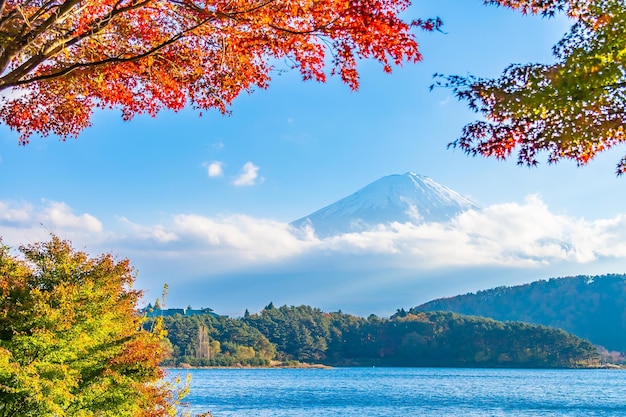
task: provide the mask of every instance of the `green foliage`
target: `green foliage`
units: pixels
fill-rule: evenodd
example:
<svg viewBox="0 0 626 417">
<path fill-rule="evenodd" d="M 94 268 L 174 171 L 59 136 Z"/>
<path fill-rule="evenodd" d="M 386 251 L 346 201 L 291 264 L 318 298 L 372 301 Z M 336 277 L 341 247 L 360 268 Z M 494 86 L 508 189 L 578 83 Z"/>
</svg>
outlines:
<svg viewBox="0 0 626 417">
<path fill-rule="evenodd" d="M 517 64 L 509 66 L 498 79 L 437 75 L 437 85 L 451 88 L 458 98 L 467 102 L 470 108 L 486 118 L 469 124 L 463 130 L 461 137 L 451 144 L 470 154 L 506 158 L 516 150 L 519 164 L 537 165 L 539 152 L 548 152 L 548 162 L 556 162 L 564 158 L 574 160 L 580 165 L 586 164 L 598 152 L 608 149 L 625 141 L 626 110 L 626 3 L 622 0 L 487 0 L 486 3 L 518 9 L 525 13 L 541 13 L 550 16 L 563 11 L 574 21 L 571 29 L 553 49 L 557 61 L 552 64 Z M 618 174 L 626 173 L 626 157 L 619 162 L 617 169 Z"/>
<path fill-rule="evenodd" d="M 50 241 L 19 248 L 24 259 L 11 255 L 8 247 L 0 246 L 0 417 L 26 417 L 151 416 L 170 416 L 175 414 L 175 392 L 167 385 L 160 382 L 164 374 L 158 365 L 163 356 L 162 334 L 157 322 L 153 332 L 143 331 L 136 306 L 140 293 L 132 288 L 134 273 L 127 260 L 116 261 L 109 254 L 90 259 L 85 253 L 73 251 L 69 243 L 53 236 Z"/>
<path fill-rule="evenodd" d="M 330 315 L 308 306 L 292 307 L 283 306 L 276 309 L 271 302 L 260 314 L 250 315 L 245 321 L 251 326 L 257 329 L 277 346 L 278 351 L 286 353 L 285 359 L 293 359 L 305 362 L 312 362 L 319 361 L 325 358 L 329 336 Z"/>
<path fill-rule="evenodd" d="M 335 359 L 330 364 L 354 366 L 442 366 L 487 367 L 571 367 L 587 365 L 596 359 L 596 349 L 592 344 L 562 331 L 521 323 L 504 323 L 477 317 L 461 316 L 450 313 L 435 312 L 430 313 L 394 315 L 391 319 L 362 320 L 355 326 L 346 327 L 341 333 L 341 338 L 333 343 L 334 352 L 328 352 Z"/>
<path fill-rule="evenodd" d="M 411 312 L 444 310 L 464 314 L 490 317 L 496 320 L 509 320 L 529 322 L 559 328 L 589 340 L 610 350 L 626 352 L 626 275 L 612 274 L 601 276 L 581 276 L 553 279 L 512 287 L 501 287 L 476 293 L 432 301 L 410 310 Z"/>
<path fill-rule="evenodd" d="M 170 364 L 183 362 L 196 366 L 230 366 L 237 365 L 266 366 L 272 358 L 285 363 L 319 363 L 336 366 L 456 366 L 479 367 L 569 367 L 586 366 L 597 362 L 596 348 L 589 342 L 559 330 L 523 323 L 503 322 L 442 312 L 413 314 L 402 309 L 390 318 L 380 318 L 372 314 L 367 319 L 339 312 L 329 313 L 307 306 L 284 306 L 277 308 L 271 304 L 258 314 L 248 314 L 240 319 L 204 316 L 201 324 L 208 327 L 211 340 L 219 341 L 220 353 L 214 349 L 210 358 L 199 358 L 195 353 L 197 348 L 194 344 L 200 323 L 200 318 L 176 316 L 165 320 L 175 350 L 179 355 L 172 358 Z"/>
<path fill-rule="evenodd" d="M 238 365 L 261 366 L 268 366 L 270 362 L 276 355 L 276 346 L 270 342 L 265 336 L 242 320 L 216 316 L 208 314 L 204 315 L 187 316 L 177 315 L 167 317 L 163 317 L 163 325 L 167 330 L 167 336 L 172 345 L 171 356 L 163 361 L 164 365 L 177 365 L 184 363 L 194 366 L 233 366 Z M 209 339 L 209 347 L 204 351 L 199 350 L 199 333 L 201 328 L 205 328 Z M 146 328 L 151 326 L 152 320 L 148 320 L 145 324 Z"/>
</svg>

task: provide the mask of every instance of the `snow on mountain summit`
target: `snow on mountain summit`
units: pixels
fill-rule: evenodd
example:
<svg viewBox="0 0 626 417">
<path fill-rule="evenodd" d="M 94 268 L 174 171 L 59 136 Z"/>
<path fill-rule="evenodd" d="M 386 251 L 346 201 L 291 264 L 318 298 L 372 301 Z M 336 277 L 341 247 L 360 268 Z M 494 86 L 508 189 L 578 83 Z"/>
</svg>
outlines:
<svg viewBox="0 0 626 417">
<path fill-rule="evenodd" d="M 402 223 L 443 222 L 466 210 L 479 208 L 476 204 L 453 190 L 440 184 L 428 177 L 418 175 L 412 172 L 408 172 L 402 175 L 390 175 L 373 182 L 354 193 L 290 224 L 295 227 L 300 228 L 308 224 L 312 226 L 319 237 L 326 237 L 338 234 L 364 231 L 377 225 L 398 222 Z"/>
</svg>

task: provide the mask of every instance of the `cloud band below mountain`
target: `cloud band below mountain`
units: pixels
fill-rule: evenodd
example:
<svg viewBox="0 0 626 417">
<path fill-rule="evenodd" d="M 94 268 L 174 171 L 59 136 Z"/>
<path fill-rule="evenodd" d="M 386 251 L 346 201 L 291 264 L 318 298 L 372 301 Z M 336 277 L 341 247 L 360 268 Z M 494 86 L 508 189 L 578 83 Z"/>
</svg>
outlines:
<svg viewBox="0 0 626 417">
<path fill-rule="evenodd" d="M 585 220 L 552 213 L 538 196 L 530 196 L 522 203 L 510 203 L 495 205 L 479 210 L 469 210 L 443 223 L 391 223 L 358 233 L 350 233 L 319 239 L 307 225 L 297 229 L 283 222 L 240 215 L 209 217 L 196 214 L 176 214 L 162 224 L 143 224 L 121 217 L 116 224 L 106 227 L 93 214 L 77 214 L 64 202 L 44 201 L 38 205 L 22 202 L 0 202 L 0 233 L 4 243 L 13 246 L 47 238 L 48 231 L 73 241 L 76 247 L 86 248 L 94 254 L 112 249 L 120 256 L 129 257 L 140 270 L 155 271 L 150 265 L 159 264 L 162 274 L 192 281 L 216 274 L 235 274 L 240 270 L 250 271 L 256 268 L 296 271 L 298 267 L 324 262 L 346 269 L 399 269 L 416 273 L 444 268 L 505 268 L 538 270 L 554 264 L 585 265 L 600 265 L 607 259 L 626 260 L 626 216 L 621 215 L 611 219 Z M 150 282 L 152 277 L 143 277 L 141 282 Z"/>
<path fill-rule="evenodd" d="M 114 228 L 106 230 L 100 220 L 89 214 L 75 214 L 67 204 L 61 202 L 45 201 L 38 207 L 30 203 L 0 202 L 0 234 L 12 237 L 4 243 L 16 245 L 20 230 L 50 230 L 62 236 L 70 232 L 80 240 L 77 244 L 88 247 L 106 237 L 123 246 L 126 240 L 130 251 L 140 242 L 143 250 L 153 249 L 157 253 L 163 249 L 175 250 L 184 246 L 186 252 L 208 254 L 219 249 L 220 256 L 227 252 L 230 258 L 259 262 L 271 261 L 305 255 L 310 252 L 396 255 L 405 262 L 412 258 L 409 266 L 435 268 L 448 265 L 487 265 L 530 266 L 548 263 L 554 260 L 584 263 L 595 261 L 600 257 L 626 257 L 626 216 L 589 221 L 555 214 L 536 196 L 529 196 L 522 204 L 510 203 L 496 205 L 480 210 L 469 210 L 446 222 L 381 224 L 360 233 L 348 233 L 320 239 L 306 226 L 298 230 L 285 223 L 268 219 L 259 219 L 240 214 L 216 217 L 208 217 L 196 214 L 174 214 L 167 223 L 154 225 L 140 224 L 121 216 Z"/>
</svg>

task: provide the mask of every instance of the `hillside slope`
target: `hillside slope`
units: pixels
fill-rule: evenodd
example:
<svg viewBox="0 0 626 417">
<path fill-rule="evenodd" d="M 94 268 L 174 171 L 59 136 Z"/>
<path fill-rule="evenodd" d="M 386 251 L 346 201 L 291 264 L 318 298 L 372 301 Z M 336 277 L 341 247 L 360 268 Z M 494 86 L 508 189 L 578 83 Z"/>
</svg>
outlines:
<svg viewBox="0 0 626 417">
<path fill-rule="evenodd" d="M 600 276 L 582 276 L 559 278 L 554 278 L 547 281 L 539 281 L 524 285 L 509 287 L 501 287 L 453 297 L 434 300 L 411 309 L 412 314 L 423 311 L 447 311 L 463 314 L 482 316 L 504 321 L 521 321 L 559 328 L 591 341 L 595 344 L 603 346 L 610 350 L 626 352 L 626 275 L 612 274 Z"/>
</svg>

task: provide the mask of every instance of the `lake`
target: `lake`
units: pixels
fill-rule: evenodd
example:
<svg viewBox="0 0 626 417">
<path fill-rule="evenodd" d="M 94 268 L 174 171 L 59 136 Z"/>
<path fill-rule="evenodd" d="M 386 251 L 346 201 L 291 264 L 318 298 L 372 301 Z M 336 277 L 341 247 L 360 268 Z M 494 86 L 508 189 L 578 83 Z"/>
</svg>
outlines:
<svg viewBox="0 0 626 417">
<path fill-rule="evenodd" d="M 614 370 L 534 370 L 500 369 L 414 368 L 334 368 L 330 369 L 197 369 L 186 371 L 171 370 L 170 374 L 191 374 L 191 393 L 186 399 L 194 413 L 211 411 L 215 417 L 295 417 L 310 416 L 323 417 L 460 416 L 464 417 L 509 416 L 521 417 L 538 416 L 562 417 L 567 416 L 626 416 L 626 371 Z"/>
</svg>

